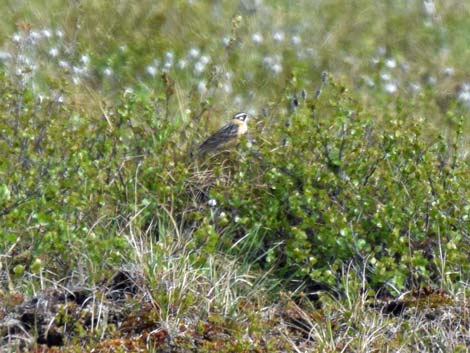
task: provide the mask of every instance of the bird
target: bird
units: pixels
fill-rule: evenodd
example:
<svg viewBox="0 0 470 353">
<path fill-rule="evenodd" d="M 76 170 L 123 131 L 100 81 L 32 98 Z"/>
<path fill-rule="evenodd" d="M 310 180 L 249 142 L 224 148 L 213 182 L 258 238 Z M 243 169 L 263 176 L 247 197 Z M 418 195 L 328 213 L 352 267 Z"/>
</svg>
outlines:
<svg viewBox="0 0 470 353">
<path fill-rule="evenodd" d="M 232 119 L 225 125 L 216 132 L 206 139 L 198 148 L 198 152 L 201 154 L 211 151 L 215 151 L 221 147 L 229 145 L 232 142 L 238 141 L 240 137 L 247 133 L 248 129 L 247 124 L 248 114 L 244 112 L 239 112 L 234 115 Z"/>
</svg>

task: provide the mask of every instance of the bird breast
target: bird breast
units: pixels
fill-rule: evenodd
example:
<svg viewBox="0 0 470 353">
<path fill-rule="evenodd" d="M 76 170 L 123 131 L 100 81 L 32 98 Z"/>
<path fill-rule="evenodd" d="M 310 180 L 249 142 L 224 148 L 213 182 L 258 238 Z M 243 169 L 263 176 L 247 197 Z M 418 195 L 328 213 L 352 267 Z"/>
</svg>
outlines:
<svg viewBox="0 0 470 353">
<path fill-rule="evenodd" d="M 238 133 L 239 136 L 246 134 L 248 129 L 247 126 L 247 124 L 243 122 L 244 123 L 239 124 Z"/>
</svg>

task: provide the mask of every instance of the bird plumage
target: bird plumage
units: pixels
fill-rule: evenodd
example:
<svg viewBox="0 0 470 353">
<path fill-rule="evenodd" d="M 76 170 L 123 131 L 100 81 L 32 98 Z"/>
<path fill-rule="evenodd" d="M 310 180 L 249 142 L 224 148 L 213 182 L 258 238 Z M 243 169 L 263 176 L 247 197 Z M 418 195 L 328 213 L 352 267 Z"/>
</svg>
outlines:
<svg viewBox="0 0 470 353">
<path fill-rule="evenodd" d="M 243 112 L 235 114 L 232 120 L 208 138 L 199 146 L 198 151 L 202 153 L 218 149 L 218 148 L 236 140 L 247 132 L 247 122 L 248 114 Z"/>
</svg>

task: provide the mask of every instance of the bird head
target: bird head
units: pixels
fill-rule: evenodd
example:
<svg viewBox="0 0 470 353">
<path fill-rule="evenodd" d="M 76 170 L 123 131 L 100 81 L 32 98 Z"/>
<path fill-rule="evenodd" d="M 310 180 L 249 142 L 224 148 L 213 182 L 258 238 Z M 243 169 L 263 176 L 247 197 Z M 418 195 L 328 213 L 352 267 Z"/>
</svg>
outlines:
<svg viewBox="0 0 470 353">
<path fill-rule="evenodd" d="M 245 122 L 247 120 L 248 116 L 248 114 L 244 112 L 239 112 L 234 115 L 234 119 L 237 119 L 243 122 Z"/>
</svg>

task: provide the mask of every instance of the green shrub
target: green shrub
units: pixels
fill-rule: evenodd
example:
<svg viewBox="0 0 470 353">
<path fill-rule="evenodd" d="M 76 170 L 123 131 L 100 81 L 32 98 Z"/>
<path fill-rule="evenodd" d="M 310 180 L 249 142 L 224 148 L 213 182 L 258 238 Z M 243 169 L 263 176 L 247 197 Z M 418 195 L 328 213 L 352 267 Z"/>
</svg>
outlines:
<svg viewBox="0 0 470 353">
<path fill-rule="evenodd" d="M 335 285 L 345 263 L 366 269 L 369 282 L 376 288 L 385 284 L 398 288 L 430 281 L 449 281 L 469 271 L 465 255 L 468 244 L 469 206 L 468 164 L 458 157 L 461 128 L 453 134 L 451 142 L 427 129 L 430 125 L 410 113 L 424 96 L 409 102 L 397 98 L 392 109 L 382 117 L 369 116 L 346 88 L 327 78 L 317 96 L 304 101 L 289 115 L 273 110 L 251 130 L 250 137 L 238 149 L 202 159 L 190 160 L 190 150 L 200 138 L 194 133 L 195 122 L 182 114 L 168 119 L 168 114 L 155 108 L 166 100 L 158 96 L 125 94 L 120 103 L 99 115 L 72 110 L 71 105 L 52 100 L 38 101 L 27 88 L 21 91 L 2 79 L 2 156 L 1 215 L 3 224 L 1 246 L 4 250 L 19 242 L 13 264 L 30 265 L 40 258 L 58 274 L 65 274 L 82 261 L 79 255 L 86 251 L 88 261 L 99 265 L 104 255 L 109 264 L 118 263 L 126 249 L 126 239 L 122 237 L 130 220 L 145 231 L 153 224 L 155 239 L 159 238 L 158 221 L 164 214 L 175 218 L 184 233 L 193 234 L 191 246 L 201 251 L 193 260 L 203 265 L 205 252 L 213 253 L 218 248 L 259 262 L 266 267 L 274 266 L 283 278 L 298 277 Z M 211 208 L 207 204 L 208 198 L 214 198 L 219 206 Z M 72 257 L 64 256 L 68 249 L 74 249 Z"/>
<path fill-rule="evenodd" d="M 469 165 L 457 158 L 456 143 L 449 143 L 442 137 L 434 136 L 427 130 L 425 138 L 422 131 L 430 126 L 404 109 L 384 122 L 361 111 L 360 105 L 345 88 L 329 80 L 321 90 L 319 97 L 306 102 L 290 116 L 279 115 L 265 121 L 258 143 L 251 149 L 245 148 L 239 157 L 241 161 L 233 167 L 231 184 L 213 188 L 211 192 L 226 213 L 237 216 L 240 220 L 236 232 L 241 235 L 253 233 L 263 241 L 258 254 L 262 254 L 267 266 L 275 265 L 284 276 L 307 277 L 322 283 L 336 284 L 345 263 L 365 269 L 370 284 L 376 288 L 385 284 L 396 288 L 433 281 L 448 281 L 463 273 L 468 276 L 470 269 L 465 255 L 468 248 L 469 210 Z M 411 107 L 407 102 L 398 100 L 396 104 Z M 462 136 L 454 132 L 455 142 Z"/>
<path fill-rule="evenodd" d="M 78 266 L 106 267 L 123 261 L 122 255 L 126 252 L 127 241 L 122 234 L 128 231 L 128 222 L 136 213 L 143 212 L 135 222 L 145 228 L 145 221 L 157 217 L 160 205 L 170 204 L 180 181 L 173 179 L 169 171 L 173 166 L 176 172 L 179 168 L 174 161 L 184 151 L 175 147 L 174 139 L 179 133 L 177 121 L 169 125 L 153 110 L 159 98 L 125 95 L 119 104 L 100 113 L 86 112 L 74 109 L 72 102 L 63 103 L 53 98 L 37 99 L 28 88 L 18 90 L 9 80 L 1 78 L 0 121 L 0 168 L 0 248 L 2 252 L 8 251 L 13 265 L 20 264 L 28 268 L 40 257 L 58 278 L 68 275 Z M 186 173 L 180 170 L 182 178 Z"/>
</svg>

